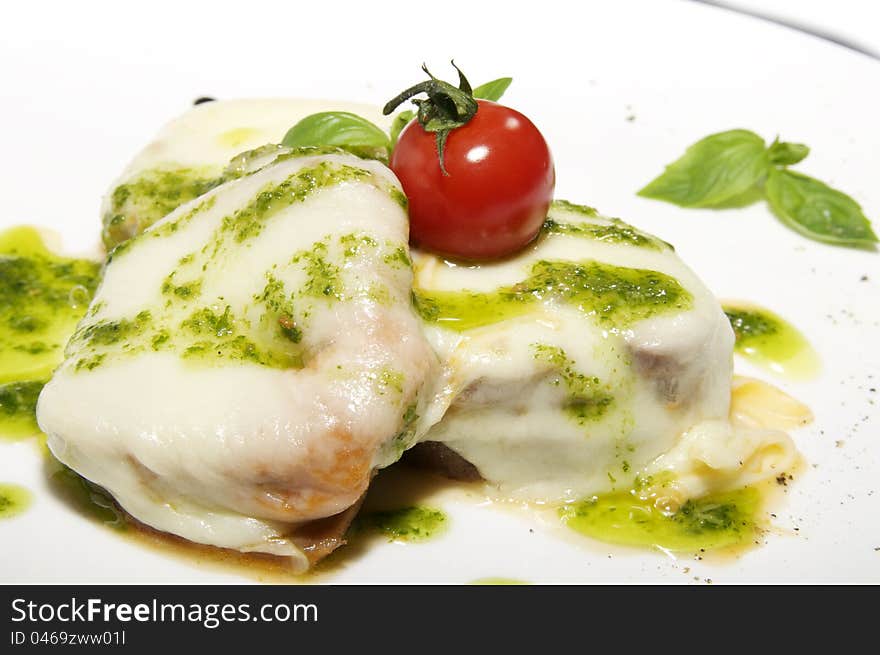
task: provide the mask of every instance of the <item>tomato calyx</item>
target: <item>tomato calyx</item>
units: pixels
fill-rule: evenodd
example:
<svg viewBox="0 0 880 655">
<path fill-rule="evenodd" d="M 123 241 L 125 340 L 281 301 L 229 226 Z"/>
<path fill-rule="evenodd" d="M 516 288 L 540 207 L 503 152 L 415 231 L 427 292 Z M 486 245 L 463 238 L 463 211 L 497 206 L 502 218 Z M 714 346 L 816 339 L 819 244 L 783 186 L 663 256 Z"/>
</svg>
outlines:
<svg viewBox="0 0 880 655">
<path fill-rule="evenodd" d="M 418 108 L 417 118 L 423 129 L 435 135 L 439 164 L 443 175 L 448 175 L 444 163 L 444 154 L 446 139 L 451 131 L 468 123 L 476 114 L 478 107 L 470 82 L 452 60 L 451 64 L 459 74 L 459 86 L 457 87 L 433 76 L 423 62 L 422 69 L 430 79 L 411 86 L 386 103 L 383 109 L 383 114 L 388 115 L 409 98 Z M 426 99 L 412 98 L 424 92 L 428 96 Z"/>
</svg>

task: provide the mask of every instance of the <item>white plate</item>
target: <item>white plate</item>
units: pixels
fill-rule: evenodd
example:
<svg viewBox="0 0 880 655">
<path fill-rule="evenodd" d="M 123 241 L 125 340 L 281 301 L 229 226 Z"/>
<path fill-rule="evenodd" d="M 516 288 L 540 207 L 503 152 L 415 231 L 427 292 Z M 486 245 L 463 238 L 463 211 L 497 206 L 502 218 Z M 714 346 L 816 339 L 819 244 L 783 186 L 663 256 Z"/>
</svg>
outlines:
<svg viewBox="0 0 880 655">
<path fill-rule="evenodd" d="M 380 542 L 321 582 L 465 582 L 490 575 L 537 582 L 776 582 L 880 582 L 880 393 L 868 391 L 880 387 L 880 254 L 815 244 L 782 227 L 762 204 L 721 212 L 686 210 L 636 197 L 634 192 L 696 139 L 735 126 L 811 145 L 812 153 L 799 168 L 851 193 L 880 228 L 880 62 L 774 25 L 705 6 L 678 2 L 592 3 L 574 13 L 570 4 L 540 3 L 541 11 L 466 2 L 377 6 L 372 3 L 265 3 L 252 1 L 228 6 L 154 2 L 140 7 L 114 2 L 93 11 L 88 3 L 19 3 L 5 18 L 0 44 L 3 145 L 1 227 L 28 222 L 58 228 L 70 250 L 87 250 L 97 244 L 99 198 L 122 167 L 159 127 L 200 95 L 336 97 L 380 103 L 419 78 L 423 58 L 441 75 L 451 75 L 446 60 L 451 54 L 476 82 L 507 74 L 516 78 L 505 100 L 533 118 L 555 150 L 559 196 L 587 203 L 656 233 L 670 242 L 720 297 L 748 298 L 790 318 L 817 346 L 825 365 L 823 376 L 812 383 L 775 382 L 813 408 L 817 421 L 793 435 L 809 465 L 793 484 L 775 522 L 780 533 L 731 562 L 717 563 L 577 542 L 518 514 L 449 501 L 452 527 L 443 538 L 414 546 Z M 0 580 L 34 582 L 227 582 L 251 578 L 144 548 L 82 518 L 48 491 L 32 443 L 0 443 L 0 481 L 20 483 L 35 491 L 35 504 L 23 516 L 0 523 Z"/>
</svg>

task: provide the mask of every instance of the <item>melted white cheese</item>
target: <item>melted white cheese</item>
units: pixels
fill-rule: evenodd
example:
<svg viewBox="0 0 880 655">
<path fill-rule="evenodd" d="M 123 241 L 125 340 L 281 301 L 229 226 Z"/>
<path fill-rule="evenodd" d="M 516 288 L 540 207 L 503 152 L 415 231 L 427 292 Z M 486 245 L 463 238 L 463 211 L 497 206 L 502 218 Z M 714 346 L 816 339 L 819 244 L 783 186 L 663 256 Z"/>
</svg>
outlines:
<svg viewBox="0 0 880 655">
<path fill-rule="evenodd" d="M 436 359 L 410 306 L 411 269 L 393 256 L 407 244 L 406 214 L 396 200 L 397 181 L 385 166 L 346 155 L 293 158 L 224 185 L 173 212 L 112 256 L 89 313 L 68 345 L 65 361 L 39 396 L 38 421 L 56 458 L 109 491 L 125 509 L 142 522 L 194 541 L 242 550 L 284 554 L 305 561 L 288 537 L 297 524 L 345 511 L 365 492 L 375 466 L 393 462 L 415 437 L 427 386 L 433 383 Z M 316 170 L 330 171 L 328 181 L 259 220 L 249 222 L 247 210 L 264 197 Z M 284 325 L 301 331 L 296 343 L 284 335 Z M 233 340 L 239 337 L 254 347 L 241 348 Z"/>
<path fill-rule="evenodd" d="M 284 500 L 277 489 L 314 484 L 315 470 L 345 470 L 361 454 L 327 447 L 317 436 L 345 424 L 370 454 L 366 469 L 388 465 L 416 440 L 441 441 L 473 463 L 503 494 L 528 500 L 559 501 L 632 486 L 637 474 L 675 480 L 675 492 L 684 498 L 753 482 L 790 468 L 797 455 L 786 434 L 739 421 L 729 422 L 733 334 L 714 296 L 668 247 L 646 235 L 648 246 L 562 233 L 546 236 L 514 259 L 476 267 L 456 266 L 415 251 L 418 290 L 490 292 L 523 281 L 537 260 L 590 261 L 661 272 L 678 281 L 692 296 L 692 305 L 611 330 L 568 304 L 544 300 L 514 318 L 459 332 L 426 322 L 414 327 L 409 310 L 409 272 L 392 273 L 390 304 L 369 300 L 371 284 L 361 285 L 360 300 L 320 315 L 302 337 L 309 350 L 336 343 L 315 371 L 239 364 L 200 368 L 183 361 L 177 352 L 111 358 L 91 371 L 75 371 L 76 348 L 40 398 L 39 417 L 56 455 L 85 476 L 109 488 L 129 512 L 150 525 L 203 543 L 287 555 L 305 561 L 286 535 L 299 520 L 345 509 L 367 485 L 363 475 L 311 512 Z M 404 245 L 407 239 L 403 213 L 371 183 L 336 186 L 284 214 L 254 243 L 222 254 L 223 265 L 203 276 L 201 294 L 222 297 L 257 325 L 260 320 L 249 300 L 264 287 L 266 268 L 325 237 L 363 229 L 377 239 Z M 151 170 L 186 167 L 217 176 L 240 151 L 279 141 L 289 127 L 307 114 L 331 110 L 353 111 L 386 129 L 390 120 L 373 107 L 330 102 L 279 99 L 219 101 L 200 105 L 168 124 L 128 167 L 105 199 L 105 215 L 115 186 Z M 88 322 L 131 316 L 142 308 L 162 305 L 157 289 L 195 244 L 208 242 L 214 224 L 257 191 L 264 181 L 304 163 L 278 165 L 209 193 L 219 201 L 178 236 L 140 243 L 111 264 Z M 565 390 L 558 364 L 536 355 L 536 343 L 557 350 L 578 375 L 598 378 L 614 400 L 604 415 L 580 422 L 564 410 Z M 376 392 L 381 369 L 390 364 L 406 373 L 401 400 Z M 561 223 L 606 226 L 620 224 L 557 206 L 552 215 Z M 397 184 L 385 167 L 354 160 L 384 183 Z M 302 288 L 302 270 L 288 270 L 285 285 Z M 355 362 L 360 372 L 335 378 L 327 373 Z M 369 280 L 383 263 L 368 258 L 361 272 Z M 153 230 L 184 215 L 196 202 L 174 212 Z"/>
<path fill-rule="evenodd" d="M 327 111 L 343 111 L 358 114 L 384 129 L 390 125 L 391 118 L 382 115 L 378 108 L 371 105 L 329 100 L 280 99 L 240 99 L 212 101 L 195 106 L 163 127 L 154 140 L 138 153 L 125 170 L 120 179 L 129 178 L 145 170 L 156 168 L 186 167 L 211 169 L 219 172 L 236 154 L 270 143 L 280 143 L 287 131 L 296 123 L 310 114 Z"/>
<path fill-rule="evenodd" d="M 416 285 L 420 291 L 491 291 L 525 281 L 535 261 L 594 262 L 661 272 L 675 279 L 693 298 L 690 309 L 666 311 L 618 329 L 564 303 L 551 300 L 535 304 L 527 314 L 458 333 L 429 323 L 425 331 L 444 363 L 446 399 L 450 408 L 423 439 L 443 442 L 472 463 L 504 496 L 535 501 L 565 501 L 605 492 L 632 488 L 637 477 L 664 472 L 680 479 L 678 485 L 684 497 L 701 495 L 717 488 L 747 484 L 784 470 L 793 462 L 794 448 L 784 432 L 733 430 L 727 422 L 731 390 L 733 331 L 717 300 L 669 247 L 648 247 L 564 233 L 546 235 L 519 256 L 501 263 L 477 266 L 454 265 L 427 254 L 415 255 Z M 561 350 L 576 374 L 598 378 L 614 399 L 602 417 L 579 421 L 565 411 L 566 389 L 558 367 L 536 355 L 537 344 Z M 549 216 L 564 225 L 613 226 L 615 222 L 555 205 Z"/>
</svg>

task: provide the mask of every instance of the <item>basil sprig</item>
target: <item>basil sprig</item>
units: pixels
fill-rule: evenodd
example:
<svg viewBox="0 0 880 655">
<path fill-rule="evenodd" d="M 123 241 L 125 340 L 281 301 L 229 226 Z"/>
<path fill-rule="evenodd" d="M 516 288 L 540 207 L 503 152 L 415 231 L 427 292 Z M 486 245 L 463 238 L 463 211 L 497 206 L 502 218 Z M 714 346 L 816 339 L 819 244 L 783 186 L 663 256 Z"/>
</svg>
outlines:
<svg viewBox="0 0 880 655">
<path fill-rule="evenodd" d="M 809 176 L 780 168 L 772 168 L 769 173 L 765 187 L 766 197 L 774 213 L 786 224 L 808 237 L 828 243 L 851 246 L 861 246 L 873 243 L 878 240 L 858 203 L 849 196 Z"/>
<path fill-rule="evenodd" d="M 711 135 L 690 146 L 681 158 L 667 166 L 665 171 L 638 192 L 639 196 L 665 201 L 684 207 L 721 208 L 746 204 L 763 196 L 783 223 L 812 239 L 834 244 L 850 246 L 869 246 L 878 240 L 857 202 L 847 195 L 811 177 L 790 171 L 785 167 L 801 162 L 809 153 L 809 148 L 802 144 L 775 141 L 768 147 L 760 136 L 748 130 L 737 129 Z"/>
<path fill-rule="evenodd" d="M 404 127 L 416 116 L 416 112 L 411 110 L 405 110 L 396 115 L 393 120 L 390 129 L 390 137 L 392 144 L 396 144 L 400 134 Z"/>
<path fill-rule="evenodd" d="M 756 184 L 767 169 L 767 157 L 765 143 L 761 137 L 747 130 L 733 130 L 706 137 L 689 147 L 681 158 L 666 167 L 666 171 L 638 192 L 640 196 L 667 201 L 685 207 L 710 207 L 722 205 L 745 193 Z"/>
<path fill-rule="evenodd" d="M 771 164 L 782 166 L 789 166 L 800 162 L 809 154 L 810 150 L 808 146 L 801 144 L 781 142 L 777 138 L 773 143 L 768 150 L 768 157 Z"/>
<path fill-rule="evenodd" d="M 476 98 L 497 102 L 503 95 L 512 82 L 512 78 L 508 77 L 503 77 L 486 83 L 473 89 L 473 97 Z"/>
<path fill-rule="evenodd" d="M 283 139 L 281 145 L 293 148 L 330 146 L 344 149 L 360 157 L 377 159 L 387 164 L 392 150 L 403 128 L 418 115 L 415 111 L 405 110 L 394 116 L 389 135 L 373 123 L 353 113 L 341 111 L 320 112 L 305 117 L 288 130 Z M 429 125 L 426 129 L 439 135 L 446 128 L 453 129 L 447 115 L 449 108 L 445 104 L 445 93 L 449 93 L 449 87 L 463 105 L 469 105 L 476 98 L 498 101 L 511 84 L 512 78 L 507 77 L 495 79 L 472 90 L 463 74 L 459 71 L 460 85 L 458 89 L 429 75 L 431 79 L 407 90 L 399 96 L 399 103 L 421 91 L 428 92 L 428 100 L 415 100 L 419 108 L 419 116 L 426 115 Z M 459 94 L 467 95 L 463 101 Z M 439 101 L 441 108 L 434 106 Z M 434 103 L 430 100 L 434 93 Z M 442 138 L 445 142 L 445 133 Z"/>
<path fill-rule="evenodd" d="M 288 130 L 282 141 L 282 145 L 294 148 L 309 146 L 335 146 L 365 157 L 379 159 L 387 162 L 391 149 L 391 142 L 388 135 L 373 123 L 353 113 L 340 111 L 313 114 L 305 117 Z"/>
</svg>

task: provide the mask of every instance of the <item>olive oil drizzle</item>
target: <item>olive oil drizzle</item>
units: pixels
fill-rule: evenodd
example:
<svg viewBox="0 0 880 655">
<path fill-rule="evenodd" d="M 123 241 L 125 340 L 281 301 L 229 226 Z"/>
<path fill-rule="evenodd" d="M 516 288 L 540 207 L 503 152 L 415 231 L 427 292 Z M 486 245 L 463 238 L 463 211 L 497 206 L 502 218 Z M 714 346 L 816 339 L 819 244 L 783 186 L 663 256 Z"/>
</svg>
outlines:
<svg viewBox="0 0 880 655">
<path fill-rule="evenodd" d="M 42 386 L 62 359 L 66 342 L 85 313 L 99 280 L 100 264 L 94 261 L 57 256 L 48 249 L 39 231 L 32 227 L 20 226 L 0 232 L 0 363 L 0 436 L 13 439 L 33 436 L 39 432 L 35 417 L 36 402 Z"/>
<path fill-rule="evenodd" d="M 735 352 L 754 364 L 780 376 L 791 379 L 810 379 L 815 377 L 822 367 L 819 356 L 802 333 L 783 318 L 767 309 L 748 303 L 726 302 L 722 305 L 735 333 Z"/>
</svg>

